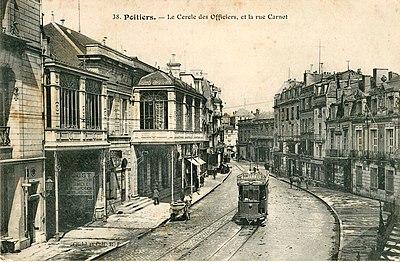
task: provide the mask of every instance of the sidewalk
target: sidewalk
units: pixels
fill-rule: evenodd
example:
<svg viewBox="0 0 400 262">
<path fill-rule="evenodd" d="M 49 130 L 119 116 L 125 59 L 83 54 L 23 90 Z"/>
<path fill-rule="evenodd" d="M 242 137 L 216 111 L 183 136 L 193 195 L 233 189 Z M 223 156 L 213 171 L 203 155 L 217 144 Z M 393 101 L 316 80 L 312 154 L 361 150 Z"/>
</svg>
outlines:
<svg viewBox="0 0 400 262">
<path fill-rule="evenodd" d="M 335 215 L 340 228 L 340 243 L 338 255 L 338 260 L 367 260 L 375 247 L 377 239 L 377 233 L 379 222 L 379 201 L 344 192 L 329 189 L 321 187 L 310 186 L 306 190 L 303 182 L 302 189 L 312 194 L 322 200 Z M 272 174 L 273 177 L 289 183 L 287 178 L 277 177 Z M 294 184 L 293 188 L 296 188 Z"/>
<path fill-rule="evenodd" d="M 152 204 L 152 200 L 147 198 L 140 198 L 126 203 L 117 209 L 122 214 L 116 214 L 110 215 L 106 222 L 96 221 L 87 225 L 68 232 L 58 241 L 51 239 L 47 242 L 34 244 L 30 247 L 18 253 L 9 253 L 0 255 L 0 260 L 19 260 L 34 261 L 57 260 L 92 260 L 97 258 L 102 255 L 128 243 L 131 239 L 140 238 L 169 220 L 170 215 L 169 213 L 170 203 L 166 203 L 162 202 L 156 206 Z M 227 174 L 217 174 L 215 179 L 209 176 L 205 178 L 205 186 L 200 189 L 199 194 L 194 193 L 192 199 L 193 204 L 199 201 L 224 182 L 231 172 Z"/>
</svg>

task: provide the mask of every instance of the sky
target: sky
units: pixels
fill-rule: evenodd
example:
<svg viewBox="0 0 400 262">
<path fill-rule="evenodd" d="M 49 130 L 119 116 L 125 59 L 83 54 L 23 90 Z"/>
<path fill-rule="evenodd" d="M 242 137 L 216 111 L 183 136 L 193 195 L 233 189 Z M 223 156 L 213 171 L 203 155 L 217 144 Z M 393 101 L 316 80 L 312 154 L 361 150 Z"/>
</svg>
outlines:
<svg viewBox="0 0 400 262">
<path fill-rule="evenodd" d="M 181 70 L 201 69 L 207 74 L 207 78 L 220 88 L 225 112 L 230 113 L 242 107 L 254 112 L 257 107 L 263 111 L 273 111 L 273 98 L 287 78 L 302 80 L 305 70 L 318 70 L 319 62 L 323 63 L 323 72 L 338 72 L 347 70 L 347 66 L 354 70 L 361 69 L 364 74 L 372 75 L 372 68 L 385 68 L 400 74 L 400 4 L 400 0 L 231 0 L 71 0 L 42 0 L 45 24 L 65 18 L 65 26 L 82 33 L 100 42 L 106 37 L 106 45 L 130 56 L 134 56 L 151 65 L 163 68 L 170 60 L 172 54 L 176 54 L 176 61 L 182 63 Z M 154 16 L 155 20 L 130 19 L 135 17 Z M 222 16 L 236 16 L 237 19 L 216 19 Z M 278 15 L 284 19 L 268 19 Z"/>
</svg>

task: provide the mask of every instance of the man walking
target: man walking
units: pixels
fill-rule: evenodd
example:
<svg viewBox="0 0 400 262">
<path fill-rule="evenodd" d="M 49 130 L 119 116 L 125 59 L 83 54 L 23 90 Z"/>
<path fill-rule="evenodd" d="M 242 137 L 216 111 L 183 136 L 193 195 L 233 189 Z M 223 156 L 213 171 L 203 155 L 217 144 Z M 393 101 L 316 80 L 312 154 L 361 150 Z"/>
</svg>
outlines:
<svg viewBox="0 0 400 262">
<path fill-rule="evenodd" d="M 153 195 L 154 205 L 158 205 L 159 203 L 159 192 L 157 187 L 155 187 L 153 191 Z"/>
</svg>

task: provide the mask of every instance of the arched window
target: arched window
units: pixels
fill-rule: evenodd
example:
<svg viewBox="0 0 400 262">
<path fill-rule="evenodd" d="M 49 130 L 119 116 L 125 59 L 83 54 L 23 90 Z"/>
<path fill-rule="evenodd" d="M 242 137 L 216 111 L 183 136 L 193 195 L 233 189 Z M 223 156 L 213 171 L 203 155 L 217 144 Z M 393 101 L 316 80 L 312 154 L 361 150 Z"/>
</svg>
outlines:
<svg viewBox="0 0 400 262">
<path fill-rule="evenodd" d="M 11 68 L 5 67 L 1 67 L 0 70 L 0 145 L 7 145 L 10 143 L 9 134 L 9 128 L 8 123 L 10 111 L 13 92 L 15 85 L 15 75 Z"/>
</svg>

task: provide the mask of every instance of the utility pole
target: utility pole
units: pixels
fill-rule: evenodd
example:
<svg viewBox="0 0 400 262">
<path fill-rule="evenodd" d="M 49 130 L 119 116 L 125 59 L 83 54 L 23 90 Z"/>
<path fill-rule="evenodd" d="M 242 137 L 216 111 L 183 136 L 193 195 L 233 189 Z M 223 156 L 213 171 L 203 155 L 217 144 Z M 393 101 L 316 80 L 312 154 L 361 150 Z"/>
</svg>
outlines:
<svg viewBox="0 0 400 262">
<path fill-rule="evenodd" d="M 319 69 L 318 73 L 321 74 L 321 48 L 324 46 L 321 46 L 321 40 L 319 40 L 319 47 L 318 45 L 319 49 L 319 59 L 318 63 Z"/>
<path fill-rule="evenodd" d="M 79 34 L 81 32 L 81 28 L 80 13 L 80 0 L 78 0 L 78 30 Z"/>
</svg>

